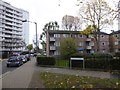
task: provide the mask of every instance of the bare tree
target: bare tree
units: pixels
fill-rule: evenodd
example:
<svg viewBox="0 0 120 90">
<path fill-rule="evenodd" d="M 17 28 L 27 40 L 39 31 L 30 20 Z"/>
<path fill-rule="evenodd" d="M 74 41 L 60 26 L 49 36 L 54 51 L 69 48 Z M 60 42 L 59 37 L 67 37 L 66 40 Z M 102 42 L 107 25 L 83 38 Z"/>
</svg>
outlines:
<svg viewBox="0 0 120 90">
<path fill-rule="evenodd" d="M 76 17 L 69 15 L 65 15 L 64 17 L 63 15 L 62 22 L 62 28 L 65 30 L 71 30 L 69 31 L 74 30 L 79 30 L 80 28 L 80 19 L 77 17 Z"/>
<path fill-rule="evenodd" d="M 81 29 L 81 25 L 80 20 L 78 17 L 74 17 L 74 30 L 76 31 Z"/>
<path fill-rule="evenodd" d="M 108 3 L 103 0 L 90 0 L 89 2 L 85 1 L 87 2 L 80 2 L 81 7 L 79 11 L 79 14 L 81 18 L 81 21 L 85 23 L 83 24 L 85 24 L 87 28 L 88 25 L 92 25 L 94 27 L 95 25 L 94 32 L 94 36 L 96 40 L 97 47 L 97 51 L 99 51 L 99 46 L 100 34 L 99 36 L 100 31 L 106 27 L 108 25 L 112 25 L 115 18 L 116 18 L 117 10 L 111 8 L 108 4 Z"/>
<path fill-rule="evenodd" d="M 54 21 L 48 23 L 47 22 L 44 26 L 42 34 L 40 36 L 40 40 L 44 50 L 45 50 L 46 44 L 45 40 L 46 38 L 46 31 L 51 30 L 59 30 L 59 26 L 57 21 L 52 22 Z"/>
</svg>

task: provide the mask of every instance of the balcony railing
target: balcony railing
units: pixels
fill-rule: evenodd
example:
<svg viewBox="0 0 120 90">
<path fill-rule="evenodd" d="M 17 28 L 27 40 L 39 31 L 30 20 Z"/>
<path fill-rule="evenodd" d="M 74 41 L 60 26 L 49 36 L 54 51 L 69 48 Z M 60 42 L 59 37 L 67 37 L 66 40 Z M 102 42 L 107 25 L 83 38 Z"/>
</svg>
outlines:
<svg viewBox="0 0 120 90">
<path fill-rule="evenodd" d="M 86 41 L 91 41 L 91 38 L 87 38 Z"/>
<path fill-rule="evenodd" d="M 86 49 L 92 49 L 92 47 L 91 46 L 87 46 Z"/>
<path fill-rule="evenodd" d="M 50 41 L 55 41 L 55 38 L 54 37 L 50 37 Z"/>
<path fill-rule="evenodd" d="M 56 50 L 56 47 L 54 46 L 50 46 L 50 50 Z"/>
</svg>

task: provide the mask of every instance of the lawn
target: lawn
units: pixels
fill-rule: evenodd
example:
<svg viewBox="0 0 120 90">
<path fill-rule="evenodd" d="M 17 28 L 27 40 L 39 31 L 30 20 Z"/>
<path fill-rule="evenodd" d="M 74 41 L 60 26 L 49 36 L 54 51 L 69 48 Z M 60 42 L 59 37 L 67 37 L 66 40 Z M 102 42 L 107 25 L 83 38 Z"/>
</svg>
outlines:
<svg viewBox="0 0 120 90">
<path fill-rule="evenodd" d="M 120 79 L 105 79 L 95 78 L 87 76 L 84 76 L 80 77 L 82 76 L 68 75 L 60 74 L 48 72 L 42 72 L 41 74 L 40 72 L 40 77 L 44 82 L 45 87 L 48 88 L 119 88 L 120 90 Z"/>
</svg>

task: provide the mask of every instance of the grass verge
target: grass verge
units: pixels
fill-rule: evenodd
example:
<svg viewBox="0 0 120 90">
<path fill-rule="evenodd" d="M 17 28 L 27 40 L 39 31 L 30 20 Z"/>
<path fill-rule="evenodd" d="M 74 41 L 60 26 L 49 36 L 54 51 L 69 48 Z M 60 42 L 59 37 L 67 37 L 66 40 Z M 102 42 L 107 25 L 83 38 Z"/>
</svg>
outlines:
<svg viewBox="0 0 120 90">
<path fill-rule="evenodd" d="M 83 76 L 67 75 L 54 73 L 48 72 L 42 72 L 41 74 L 40 72 L 40 77 L 44 82 L 45 88 L 116 88 L 120 89 L 120 79 L 106 79 L 96 78 L 87 76 Z"/>
</svg>

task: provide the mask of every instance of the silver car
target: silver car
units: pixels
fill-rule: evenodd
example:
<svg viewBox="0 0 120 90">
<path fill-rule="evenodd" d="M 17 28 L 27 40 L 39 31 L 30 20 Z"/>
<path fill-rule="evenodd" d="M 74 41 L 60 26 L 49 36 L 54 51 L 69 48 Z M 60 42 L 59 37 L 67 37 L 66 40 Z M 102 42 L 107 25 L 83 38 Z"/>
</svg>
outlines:
<svg viewBox="0 0 120 90">
<path fill-rule="evenodd" d="M 23 62 L 20 57 L 16 56 L 12 56 L 14 57 L 11 57 L 8 59 L 6 65 L 7 63 L 7 67 L 14 66 L 19 66 L 23 64 Z"/>
<path fill-rule="evenodd" d="M 19 56 L 20 58 L 23 62 L 24 63 L 28 62 L 27 61 L 27 59 L 25 55 L 21 55 Z"/>
</svg>

